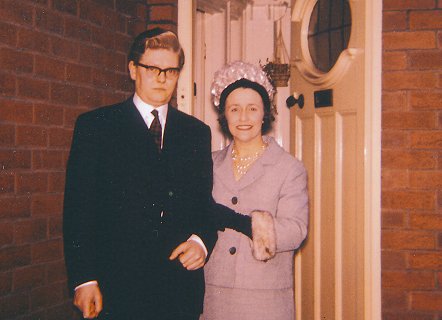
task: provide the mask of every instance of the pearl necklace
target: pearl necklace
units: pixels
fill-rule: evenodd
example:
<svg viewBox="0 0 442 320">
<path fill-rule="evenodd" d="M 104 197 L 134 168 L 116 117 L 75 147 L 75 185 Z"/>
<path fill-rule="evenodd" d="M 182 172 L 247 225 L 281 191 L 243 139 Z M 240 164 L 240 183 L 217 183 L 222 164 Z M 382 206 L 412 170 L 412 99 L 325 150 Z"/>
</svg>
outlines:
<svg viewBox="0 0 442 320">
<path fill-rule="evenodd" d="M 240 157 L 234 145 L 233 146 L 231 154 L 234 166 L 235 174 L 235 176 L 240 177 L 241 177 L 247 172 L 249 168 L 259 157 L 264 151 L 267 147 L 268 143 L 263 143 L 265 144 L 262 144 L 261 148 L 253 154 L 245 157 Z"/>
</svg>

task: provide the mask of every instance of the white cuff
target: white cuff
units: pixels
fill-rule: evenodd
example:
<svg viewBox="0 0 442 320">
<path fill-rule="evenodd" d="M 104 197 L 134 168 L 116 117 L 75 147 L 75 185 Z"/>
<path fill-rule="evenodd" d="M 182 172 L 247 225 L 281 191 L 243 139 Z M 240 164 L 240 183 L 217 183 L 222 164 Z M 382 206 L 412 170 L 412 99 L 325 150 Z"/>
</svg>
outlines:
<svg viewBox="0 0 442 320">
<path fill-rule="evenodd" d="M 188 241 L 191 240 L 192 240 L 198 243 L 203 249 L 205 253 L 206 258 L 208 254 L 208 251 L 205 245 L 200 237 L 194 234 L 193 234 L 189 237 Z"/>
<path fill-rule="evenodd" d="M 98 282 L 94 280 L 93 281 L 89 281 L 79 285 L 77 287 L 76 286 L 74 290 L 77 290 L 79 288 L 90 285 L 98 285 Z"/>
</svg>

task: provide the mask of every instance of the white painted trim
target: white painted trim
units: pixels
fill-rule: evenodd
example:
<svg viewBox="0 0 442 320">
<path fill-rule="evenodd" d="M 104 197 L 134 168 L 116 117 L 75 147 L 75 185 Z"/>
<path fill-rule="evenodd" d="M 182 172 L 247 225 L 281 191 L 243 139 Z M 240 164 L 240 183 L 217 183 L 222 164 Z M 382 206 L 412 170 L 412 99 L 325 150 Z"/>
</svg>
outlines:
<svg viewBox="0 0 442 320">
<path fill-rule="evenodd" d="M 364 282 L 365 286 L 365 319 L 376 320 L 381 320 L 381 100 L 382 86 L 381 82 L 382 66 L 382 1 L 373 1 L 365 0 L 366 9 L 365 42 L 365 52 L 366 56 L 365 63 L 365 89 L 366 93 L 365 110 L 365 156 L 365 219 L 365 265 L 366 269 Z"/>
<path fill-rule="evenodd" d="M 194 46 L 193 32 L 194 28 L 194 20 L 196 9 L 196 0 L 178 0 L 178 37 L 185 53 L 186 59 L 185 64 L 180 74 L 177 87 L 177 99 L 178 109 L 189 114 L 193 114 L 194 93 L 193 88 L 194 81 L 193 74 L 194 54 L 193 50 Z"/>
</svg>

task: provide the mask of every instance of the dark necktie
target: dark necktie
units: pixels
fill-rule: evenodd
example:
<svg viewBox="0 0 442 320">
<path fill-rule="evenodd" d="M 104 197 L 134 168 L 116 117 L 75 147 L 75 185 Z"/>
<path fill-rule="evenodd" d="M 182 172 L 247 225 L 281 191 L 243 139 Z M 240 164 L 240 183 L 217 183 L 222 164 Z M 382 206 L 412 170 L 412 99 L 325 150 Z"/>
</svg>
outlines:
<svg viewBox="0 0 442 320">
<path fill-rule="evenodd" d="M 159 122 L 158 112 L 157 110 L 153 110 L 151 113 L 154 115 L 154 119 L 151 124 L 150 129 L 149 127 L 150 132 L 154 138 L 154 140 L 157 146 L 159 152 L 161 152 L 162 134 L 162 129 L 160 121 Z"/>
</svg>

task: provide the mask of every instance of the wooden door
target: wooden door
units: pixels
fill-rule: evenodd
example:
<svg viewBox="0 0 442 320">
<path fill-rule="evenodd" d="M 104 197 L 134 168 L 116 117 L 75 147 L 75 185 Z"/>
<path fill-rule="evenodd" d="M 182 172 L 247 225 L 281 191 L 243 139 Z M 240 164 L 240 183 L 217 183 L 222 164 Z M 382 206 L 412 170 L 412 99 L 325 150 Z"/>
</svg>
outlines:
<svg viewBox="0 0 442 320">
<path fill-rule="evenodd" d="M 371 320 L 380 319 L 380 204 L 380 136 L 380 67 L 380 22 L 376 14 L 381 16 L 380 5 L 368 0 L 340 1 L 312 0 L 292 0 L 291 77 L 291 90 L 295 98 L 302 94 L 305 106 L 294 105 L 291 109 L 291 151 L 304 162 L 309 174 L 310 212 L 310 223 L 308 239 L 295 258 L 295 293 L 298 320 L 329 320 L 336 319 L 355 320 L 362 319 Z"/>
</svg>

